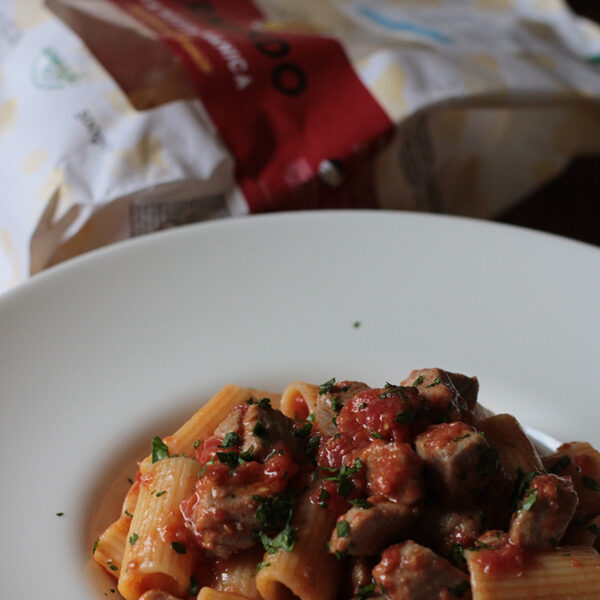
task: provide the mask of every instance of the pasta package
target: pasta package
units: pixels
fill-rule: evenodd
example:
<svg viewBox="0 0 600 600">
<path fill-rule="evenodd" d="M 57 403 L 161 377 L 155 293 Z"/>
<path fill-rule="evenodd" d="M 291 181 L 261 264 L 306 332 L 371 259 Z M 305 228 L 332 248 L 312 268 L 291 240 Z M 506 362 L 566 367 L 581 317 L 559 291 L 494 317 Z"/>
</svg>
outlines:
<svg viewBox="0 0 600 600">
<path fill-rule="evenodd" d="M 94 248 L 137 235 L 201 220 L 281 210 L 352 207 L 421 210 L 485 217 L 495 215 L 531 189 L 560 171 L 575 153 L 599 152 L 600 28 L 570 12 L 563 0 L 206 0 L 3 0 L 0 10 L 0 162 L 0 291 L 50 266 Z"/>
</svg>

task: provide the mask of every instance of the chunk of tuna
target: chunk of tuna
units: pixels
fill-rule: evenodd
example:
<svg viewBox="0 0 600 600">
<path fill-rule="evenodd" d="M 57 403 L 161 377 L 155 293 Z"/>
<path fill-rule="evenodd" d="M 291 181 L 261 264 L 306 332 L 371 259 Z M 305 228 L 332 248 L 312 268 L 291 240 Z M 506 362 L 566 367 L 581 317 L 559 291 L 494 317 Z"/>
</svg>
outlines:
<svg viewBox="0 0 600 600">
<path fill-rule="evenodd" d="M 552 474 L 541 474 L 534 477 L 511 521 L 509 532 L 510 541 L 514 544 L 535 549 L 549 549 L 557 545 L 564 535 L 575 513 L 578 503 L 578 498 L 570 478 L 562 477 Z"/>
<path fill-rule="evenodd" d="M 326 435 L 332 436 L 337 433 L 336 420 L 341 410 L 348 400 L 350 400 L 359 392 L 369 389 L 368 385 L 362 382 L 354 381 L 341 381 L 332 385 L 329 389 L 318 394 L 316 400 L 315 421 L 320 430 Z"/>
<path fill-rule="evenodd" d="M 367 508 L 353 507 L 343 515 L 339 517 L 330 539 L 329 546 L 332 553 L 353 556 L 375 555 L 391 543 L 407 536 L 417 519 L 417 514 L 415 510 L 390 501 L 380 501 Z"/>
<path fill-rule="evenodd" d="M 416 513 L 422 504 L 424 497 L 423 463 L 421 459 L 408 443 L 386 443 L 374 440 L 360 455 L 366 466 L 367 492 L 371 498 L 382 498 L 391 500 L 406 507 Z"/>
<path fill-rule="evenodd" d="M 256 531 L 260 530 L 260 524 L 256 516 L 258 502 L 253 499 L 255 490 L 247 490 L 242 492 L 234 486 L 215 486 L 208 489 L 199 485 L 194 494 L 182 502 L 181 509 L 187 528 L 193 533 L 198 544 L 210 558 L 227 558 L 233 553 L 251 546 L 255 543 Z"/>
<path fill-rule="evenodd" d="M 488 444 L 484 437 L 472 427 L 462 422 L 434 424 L 416 438 L 415 444 L 418 455 L 423 459 L 428 480 L 439 498 L 454 506 L 469 505 L 484 490 L 498 470 L 498 452 Z"/>
<path fill-rule="evenodd" d="M 373 576 L 375 580 L 385 591 L 387 597 L 393 600 L 452 600 L 458 598 L 466 600 L 471 598 L 468 576 L 429 549 L 416 543 L 412 539 L 390 547 L 382 553 L 381 560 L 373 570 Z"/>
<path fill-rule="evenodd" d="M 438 420 L 448 421 L 461 420 L 466 420 L 470 421 L 472 412 L 475 407 L 479 388 L 477 377 L 468 377 L 461 374 L 448 372 L 437 368 L 413 370 L 401 385 L 414 385 L 422 396 L 426 398 Z"/>
<path fill-rule="evenodd" d="M 579 505 L 577 509 L 577 516 L 583 520 L 592 518 L 600 514 L 600 453 L 587 442 L 570 442 L 561 445 L 555 453 L 542 459 L 547 470 L 558 475 L 571 477 L 575 489 L 579 499 Z"/>
<path fill-rule="evenodd" d="M 461 549 L 470 548 L 484 531 L 484 517 L 482 511 L 473 509 L 453 510 L 440 506 L 429 505 L 424 513 L 419 524 L 419 540 L 442 556 L 456 563 L 462 563 L 460 556 Z"/>
<path fill-rule="evenodd" d="M 297 461 L 306 462 L 305 440 L 300 436 L 294 422 L 280 411 L 272 408 L 267 404 L 256 404 L 237 406 L 215 430 L 214 435 L 219 438 L 226 440 L 228 434 L 235 433 L 240 444 L 235 444 L 241 452 L 251 454 L 255 461 L 263 461 L 273 450 L 276 443 L 281 442 L 286 446 Z"/>
</svg>

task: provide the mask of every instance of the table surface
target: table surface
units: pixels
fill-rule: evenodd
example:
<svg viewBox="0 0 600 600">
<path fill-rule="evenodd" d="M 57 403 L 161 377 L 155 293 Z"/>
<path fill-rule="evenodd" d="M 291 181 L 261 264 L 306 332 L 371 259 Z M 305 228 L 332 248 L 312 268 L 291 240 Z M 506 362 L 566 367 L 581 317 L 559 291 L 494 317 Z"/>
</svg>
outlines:
<svg viewBox="0 0 600 600">
<path fill-rule="evenodd" d="M 565 236 L 600 246 L 600 201 L 596 198 L 600 185 L 600 156 L 577 157 L 570 166 L 557 178 L 551 181 L 521 201 L 516 206 L 499 216 L 497 220 L 506 223 L 515 224 Z M 600 22 L 600 0 L 569 0 L 569 4 L 578 13 Z"/>
</svg>

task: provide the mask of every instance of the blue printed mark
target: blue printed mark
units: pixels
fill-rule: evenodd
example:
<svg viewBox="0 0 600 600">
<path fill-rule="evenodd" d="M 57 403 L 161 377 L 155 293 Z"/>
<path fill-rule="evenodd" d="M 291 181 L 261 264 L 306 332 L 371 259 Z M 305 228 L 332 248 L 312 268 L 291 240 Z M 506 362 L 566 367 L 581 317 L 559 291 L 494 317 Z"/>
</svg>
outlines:
<svg viewBox="0 0 600 600">
<path fill-rule="evenodd" d="M 370 19 L 379 25 L 392 30 L 409 32 L 433 39 L 434 41 L 446 44 L 452 43 L 452 39 L 437 30 L 427 28 L 410 22 L 397 20 L 387 16 L 367 6 L 362 6 L 357 9 L 359 14 Z"/>
</svg>

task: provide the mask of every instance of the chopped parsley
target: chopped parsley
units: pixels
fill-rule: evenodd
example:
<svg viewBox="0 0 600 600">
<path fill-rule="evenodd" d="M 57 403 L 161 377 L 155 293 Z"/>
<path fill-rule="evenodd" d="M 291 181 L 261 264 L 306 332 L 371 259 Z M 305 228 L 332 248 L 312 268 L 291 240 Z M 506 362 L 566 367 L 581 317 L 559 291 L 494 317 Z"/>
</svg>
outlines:
<svg viewBox="0 0 600 600">
<path fill-rule="evenodd" d="M 341 552 L 337 550 L 334 553 L 336 559 L 340 560 L 340 561 L 345 559 L 346 557 L 347 559 L 347 550 L 345 550 Z"/>
<path fill-rule="evenodd" d="M 266 552 L 272 554 L 279 550 L 291 551 L 295 544 L 297 537 L 297 529 L 291 527 L 291 523 L 294 501 L 289 495 L 283 494 L 271 498 L 269 497 L 253 496 L 251 498 L 259 503 L 255 515 L 262 527 L 258 534 L 261 541 Z M 270 537 L 267 532 L 273 532 L 279 531 L 274 537 Z"/>
<path fill-rule="evenodd" d="M 326 470 L 335 472 L 324 479 L 328 481 L 333 481 L 338 483 L 338 487 L 337 491 L 340 496 L 347 497 L 354 487 L 351 477 L 359 470 L 362 468 L 363 464 L 361 459 L 357 458 L 353 466 L 349 467 L 344 465 L 339 470 L 326 468 Z"/>
<path fill-rule="evenodd" d="M 99 540 L 100 539 L 96 539 L 94 542 L 92 552 L 92 554 L 94 554 L 98 546 Z"/>
<path fill-rule="evenodd" d="M 397 395 L 400 395 L 403 401 L 407 400 L 406 399 L 405 391 L 403 387 L 386 382 L 384 387 L 385 391 L 379 394 L 379 398 L 383 399 Z"/>
<path fill-rule="evenodd" d="M 590 477 L 582 476 L 582 482 L 585 487 L 593 491 L 600 491 L 600 484 L 594 479 Z"/>
<path fill-rule="evenodd" d="M 396 415 L 393 420 L 394 423 L 401 423 L 405 425 L 409 425 L 415 422 L 415 421 L 426 408 L 427 407 L 421 408 L 411 408 L 401 412 Z"/>
<path fill-rule="evenodd" d="M 195 441 L 193 446 L 195 450 L 196 449 L 197 449 L 200 443 L 200 440 L 199 439 Z"/>
<path fill-rule="evenodd" d="M 371 436 L 377 439 L 383 439 L 384 436 L 380 433 L 374 430 L 371 430 Z"/>
<path fill-rule="evenodd" d="M 234 452 L 217 452 L 216 455 L 218 461 L 232 468 L 238 467 L 240 457 L 238 453 Z"/>
<path fill-rule="evenodd" d="M 117 566 L 113 564 L 109 564 L 109 569 L 113 571 L 117 571 L 118 569 L 118 567 Z"/>
<path fill-rule="evenodd" d="M 263 568 L 271 566 L 271 564 L 270 563 L 266 563 L 263 561 L 262 561 L 258 563 L 256 567 L 256 572 L 258 572 Z"/>
<path fill-rule="evenodd" d="M 486 447 L 481 451 L 478 461 L 477 470 L 481 476 L 489 476 L 494 474 L 498 471 L 499 461 L 498 449 L 491 447 Z"/>
<path fill-rule="evenodd" d="M 467 563 L 464 556 L 464 551 L 462 545 L 458 543 L 454 543 L 451 548 L 451 559 L 454 564 L 459 567 Z"/>
<path fill-rule="evenodd" d="M 355 321 L 353 324 L 353 326 L 355 329 L 360 327 L 361 326 L 361 322 L 359 321 Z"/>
<path fill-rule="evenodd" d="M 318 446 L 320 439 L 318 436 L 310 437 L 307 443 L 306 453 L 308 454 L 311 452 Z"/>
<path fill-rule="evenodd" d="M 327 499 L 328 501 L 331 496 L 331 495 L 325 488 L 321 488 L 320 493 L 318 498 L 319 502 L 319 506 L 322 508 L 327 508 L 328 504 Z"/>
<path fill-rule="evenodd" d="M 58 512 L 57 511 L 56 516 L 60 517 L 64 516 L 64 512 Z"/>
<path fill-rule="evenodd" d="M 362 509 L 370 508 L 374 505 L 373 504 L 367 500 L 363 498 L 357 498 L 359 499 L 355 499 L 347 500 L 350 504 L 359 508 L 364 508 Z"/>
<path fill-rule="evenodd" d="M 419 375 L 414 381 L 412 385 L 413 387 L 417 387 L 422 384 L 424 380 L 424 376 L 423 375 Z"/>
<path fill-rule="evenodd" d="M 129 536 L 129 543 L 130 545 L 134 545 L 137 541 L 139 538 L 138 534 L 137 533 L 133 533 L 133 534 Z"/>
<path fill-rule="evenodd" d="M 550 468 L 550 472 L 557 474 L 558 473 L 565 470 L 569 466 L 571 461 L 569 455 L 562 455 Z"/>
<path fill-rule="evenodd" d="M 135 483 L 134 482 L 133 479 L 129 478 L 127 478 L 127 481 L 131 484 Z"/>
<path fill-rule="evenodd" d="M 327 381 L 319 386 L 318 394 L 324 394 L 330 392 L 335 383 L 336 379 L 332 378 Z"/>
<path fill-rule="evenodd" d="M 255 515 L 262 527 L 264 531 L 272 532 L 281 530 L 291 518 L 294 501 L 288 494 L 281 494 L 274 497 L 266 497 L 255 495 L 252 496 L 252 500 L 258 502 L 258 506 L 256 510 Z"/>
<path fill-rule="evenodd" d="M 465 580 L 450 588 L 447 588 L 450 593 L 455 597 L 462 597 L 470 588 L 470 584 L 468 580 Z"/>
<path fill-rule="evenodd" d="M 313 423 L 315 420 L 315 413 L 311 413 L 306 419 L 307 422 Z"/>
<path fill-rule="evenodd" d="M 257 437 L 262 438 L 267 438 L 268 436 L 268 431 L 266 427 L 259 421 L 258 419 L 252 430 L 252 434 Z"/>
<path fill-rule="evenodd" d="M 160 437 L 156 436 L 152 439 L 151 445 L 152 451 L 152 463 L 154 463 L 169 457 L 169 450 L 167 445 L 163 441 Z"/>
<path fill-rule="evenodd" d="M 309 422 L 305 422 L 302 426 L 301 428 L 295 429 L 292 432 L 295 437 L 302 438 L 308 438 L 312 430 L 313 425 Z"/>
<path fill-rule="evenodd" d="M 362 402 L 359 406 L 359 409 L 363 410 L 364 409 L 368 407 L 366 406 L 368 406 L 366 402 Z"/>
<path fill-rule="evenodd" d="M 239 463 L 242 464 L 245 462 L 249 462 L 253 460 L 253 458 L 254 446 L 250 446 L 247 450 L 240 453 L 239 458 Z"/>
<path fill-rule="evenodd" d="M 376 585 L 374 581 L 370 583 L 359 587 L 355 596 L 356 600 L 364 600 L 376 591 Z"/>
<path fill-rule="evenodd" d="M 175 541 L 171 543 L 171 546 L 176 553 L 181 554 L 186 554 L 187 550 L 187 549 L 184 543 L 176 541 Z"/>
<path fill-rule="evenodd" d="M 126 510 L 124 510 L 124 514 L 129 517 L 132 518 L 133 518 L 133 515 L 129 512 Z"/>
<path fill-rule="evenodd" d="M 159 497 L 167 493 L 165 490 L 163 490 L 161 491 L 156 493 L 156 497 Z"/>
<path fill-rule="evenodd" d="M 333 398 L 331 406 L 333 411 L 337 413 L 339 413 L 343 407 L 343 404 L 338 396 L 337 396 Z"/>
<path fill-rule="evenodd" d="M 340 538 L 347 537 L 348 537 L 350 531 L 349 527 L 348 522 L 343 520 L 336 523 L 336 530 L 337 534 Z"/>
<path fill-rule="evenodd" d="M 253 405 L 251 404 L 255 404 L 260 408 L 266 409 L 268 408 L 272 408 L 271 405 L 271 400 L 268 398 L 262 398 L 258 400 L 256 400 L 252 397 L 251 397 L 245 402 L 248 404 Z"/>
<path fill-rule="evenodd" d="M 218 447 L 221 448 L 228 448 L 241 445 L 241 438 L 237 432 L 232 431 L 227 433 L 224 438 L 222 442 Z"/>
<path fill-rule="evenodd" d="M 474 545 L 475 548 L 478 549 L 484 549 L 488 550 L 491 549 L 489 545 L 479 540 L 475 540 Z"/>
<path fill-rule="evenodd" d="M 262 543 L 265 550 L 268 554 L 273 554 L 280 550 L 288 551 L 289 552 L 293 550 L 297 537 L 297 528 L 292 528 L 288 521 L 285 526 L 276 536 L 272 538 L 261 532 L 260 537 Z"/>
<path fill-rule="evenodd" d="M 438 385 L 442 383 L 440 378 L 438 377 L 436 377 L 433 381 L 432 383 L 427 385 L 426 388 L 430 388 Z"/>
<path fill-rule="evenodd" d="M 529 511 L 533 506 L 539 497 L 537 490 L 530 490 L 525 496 L 520 508 L 524 510 Z"/>
<path fill-rule="evenodd" d="M 515 512 L 519 506 L 522 499 L 529 488 L 532 480 L 539 474 L 535 471 L 525 473 L 519 467 L 517 470 L 517 479 L 511 501 L 511 512 Z"/>
<path fill-rule="evenodd" d="M 199 592 L 200 587 L 197 581 L 194 576 L 191 576 L 188 590 L 188 594 L 192 596 L 197 596 Z"/>
</svg>

